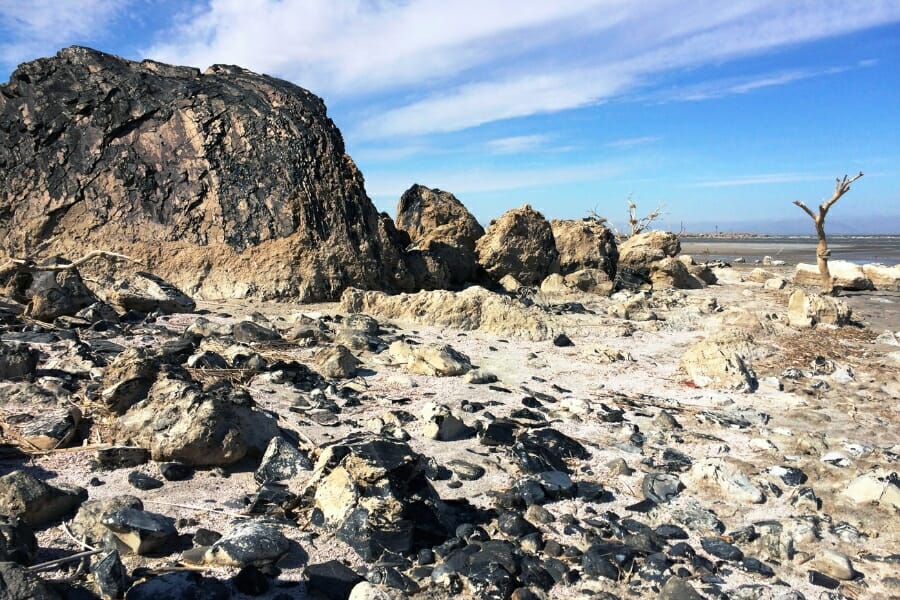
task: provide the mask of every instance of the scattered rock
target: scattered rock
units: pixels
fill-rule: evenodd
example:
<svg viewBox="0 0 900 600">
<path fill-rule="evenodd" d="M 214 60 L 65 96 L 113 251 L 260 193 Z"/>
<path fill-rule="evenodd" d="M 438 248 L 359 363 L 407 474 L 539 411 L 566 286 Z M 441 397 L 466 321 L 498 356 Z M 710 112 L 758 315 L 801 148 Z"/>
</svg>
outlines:
<svg viewBox="0 0 900 600">
<path fill-rule="evenodd" d="M 399 339 L 390 345 L 389 352 L 392 359 L 395 363 L 404 364 L 411 373 L 433 376 L 452 376 L 464 374 L 472 368 L 469 358 L 448 345 L 435 345 L 413 346 Z"/>
<path fill-rule="evenodd" d="M 40 527 L 75 511 L 79 505 L 87 499 L 87 491 L 77 486 L 52 486 L 36 479 L 31 475 L 18 469 L 0 478 L 0 515 L 19 518 L 31 527 Z"/>
<path fill-rule="evenodd" d="M 586 218 L 578 220 L 551 220 L 551 228 L 560 259 L 560 272 L 565 275 L 588 269 L 596 269 L 605 273 L 607 281 L 614 278 L 617 270 L 619 254 L 614 234 L 605 224 L 603 220 L 594 218 Z"/>
<path fill-rule="evenodd" d="M 3 600 L 61 600 L 62 596 L 56 593 L 50 585 L 46 583 L 37 575 L 29 571 L 24 567 L 14 562 L 0 562 L 0 590 Z"/>
<path fill-rule="evenodd" d="M 117 548 L 122 552 L 126 552 L 131 554 L 144 555 L 164 550 L 171 544 L 178 534 L 173 521 L 170 517 L 136 508 L 119 508 L 104 513 L 100 520 L 105 527 L 112 532 Z"/>
<path fill-rule="evenodd" d="M 337 345 L 324 349 L 316 358 L 316 362 L 318 370 L 322 376 L 335 379 L 346 379 L 355 377 L 358 369 L 362 363 L 349 349 L 342 345 Z"/>
<path fill-rule="evenodd" d="M 145 399 L 158 374 L 161 367 L 160 361 L 148 349 L 136 347 L 127 349 L 118 355 L 110 364 L 104 373 L 103 384 L 101 395 L 104 404 L 119 415 L 124 414 L 131 406 Z"/>
<path fill-rule="evenodd" d="M 33 376 L 39 360 L 39 353 L 28 345 L 16 343 L 5 343 L 0 340 L 0 379 L 5 380 L 19 380 Z"/>
<path fill-rule="evenodd" d="M 873 290 L 873 282 L 866 276 L 862 266 L 847 261 L 837 260 L 828 260 L 829 272 L 833 280 L 835 287 L 848 290 Z M 817 287 L 821 286 L 821 277 L 817 265 L 800 263 L 796 267 L 793 281 L 795 285 L 813 286 Z"/>
<path fill-rule="evenodd" d="M 702 387 L 712 387 L 751 392 L 757 389 L 758 385 L 756 375 L 746 361 L 749 357 L 752 340 L 748 335 L 735 331 L 727 331 L 706 339 L 690 347 L 681 358 L 681 368 L 685 370 L 695 385 Z"/>
<path fill-rule="evenodd" d="M 226 583 L 212 577 L 205 577 L 195 571 L 177 571 L 152 577 L 135 585 L 129 589 L 127 594 L 128 600 L 159 600 L 165 598 L 201 599 L 206 600 L 230 600 L 231 592 Z"/>
<path fill-rule="evenodd" d="M 95 558 L 92 562 L 90 569 L 91 575 L 96 589 L 101 598 L 123 598 L 131 583 L 127 570 L 122 562 L 118 551 L 114 549 Z"/>
<path fill-rule="evenodd" d="M 82 417 L 81 412 L 75 405 L 61 408 L 44 410 L 38 414 L 20 413 L 8 415 L 0 426 L 14 431 L 17 438 L 21 439 L 34 448 L 42 450 L 49 450 L 66 447 L 75 437 Z"/>
<path fill-rule="evenodd" d="M 247 344 L 266 342 L 277 342 L 282 340 L 282 336 L 277 331 L 249 320 L 241 320 L 233 325 L 232 330 L 232 334 L 236 342 Z"/>
<path fill-rule="evenodd" d="M 183 552 L 182 559 L 186 562 L 193 564 L 242 567 L 253 565 L 257 567 L 275 563 L 289 551 L 290 543 L 278 528 L 273 525 L 253 520 L 246 520 L 238 523 L 232 530 L 208 547 L 199 547 Z"/>
<path fill-rule="evenodd" d="M 135 272 L 116 282 L 109 292 L 107 300 L 124 311 L 132 310 L 147 313 L 157 312 L 168 313 L 192 313 L 195 309 L 195 304 L 193 300 L 175 286 L 159 277 L 148 272 Z"/>
<path fill-rule="evenodd" d="M 307 588 L 322 595 L 329 600 L 347 600 L 356 586 L 365 580 L 354 571 L 337 560 L 331 560 L 325 563 L 308 565 L 305 570 L 305 575 L 307 583 Z"/>
<path fill-rule="evenodd" d="M 645 278 L 649 278 L 650 270 L 652 264 L 667 258 L 674 258 L 681 250 L 680 244 L 677 237 L 673 233 L 658 231 L 650 231 L 632 236 L 619 245 L 619 270 L 627 269 Z"/>
<path fill-rule="evenodd" d="M 706 459 L 695 464 L 685 476 L 696 485 L 704 484 L 713 485 L 724 495 L 727 500 L 742 503 L 762 503 L 766 500 L 764 494 L 755 486 L 751 482 L 745 474 L 729 466 L 722 459 Z"/>
<path fill-rule="evenodd" d="M 147 491 L 163 487 L 164 483 L 158 479 L 137 471 L 134 471 L 128 474 L 128 483 L 137 489 L 144 491 Z"/>
<path fill-rule="evenodd" d="M 125 468 L 132 468 L 144 464 L 150 460 L 150 452 L 144 448 L 133 446 L 112 446 L 110 447 L 98 449 L 95 455 L 97 467 L 106 470 L 111 470 Z"/>
<path fill-rule="evenodd" d="M 857 574 L 849 558 L 843 553 L 828 548 L 824 548 L 818 551 L 816 559 L 816 564 L 821 571 L 828 575 L 837 579 L 846 581 L 854 579 Z"/>
<path fill-rule="evenodd" d="M 881 291 L 891 291 L 895 292 L 900 291 L 900 265 L 887 266 L 879 264 L 867 264 L 862 267 L 865 275 L 872 283 L 875 289 Z"/>
<path fill-rule="evenodd" d="M 102 523 L 103 516 L 120 509 L 127 508 L 142 510 L 143 506 L 142 502 L 134 496 L 128 495 L 124 495 L 98 500 L 90 500 L 82 504 L 71 523 L 71 529 L 74 535 L 93 546 L 104 544 L 109 530 Z"/>
<path fill-rule="evenodd" d="M 452 441 L 474 437 L 475 430 L 467 425 L 446 406 L 430 402 L 423 407 L 422 414 L 423 425 L 421 430 L 426 438 L 441 441 Z"/>
<path fill-rule="evenodd" d="M 254 474 L 254 478 L 258 483 L 262 484 L 274 481 L 281 481 L 289 479 L 301 471 L 312 470 L 313 465 L 309 458 L 295 446 L 283 438 L 279 436 L 271 439 L 258 467 Z"/>
<path fill-rule="evenodd" d="M 520 208 L 507 211 L 498 219 L 492 222 L 485 234 L 476 242 L 476 251 L 479 263 L 489 277 L 497 282 L 506 275 L 511 275 L 523 285 L 537 285 L 549 274 L 559 270 L 559 255 L 550 223 L 540 213 L 526 205 Z"/>
</svg>

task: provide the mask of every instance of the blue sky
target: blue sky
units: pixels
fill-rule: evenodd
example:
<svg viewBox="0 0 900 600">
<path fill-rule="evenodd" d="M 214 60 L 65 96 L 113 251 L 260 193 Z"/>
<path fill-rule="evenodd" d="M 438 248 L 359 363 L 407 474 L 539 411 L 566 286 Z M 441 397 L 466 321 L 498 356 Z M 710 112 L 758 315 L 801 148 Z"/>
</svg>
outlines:
<svg viewBox="0 0 900 600">
<path fill-rule="evenodd" d="M 5 81 L 18 63 L 51 54 L 70 44 L 86 45 L 131 59 L 149 58 L 200 67 L 226 62 L 288 79 L 322 96 L 366 179 L 368 192 L 378 206 L 392 214 L 398 197 L 413 182 L 453 191 L 483 223 L 509 209 L 528 202 L 550 217 L 581 217 L 593 210 L 621 226 L 629 194 L 645 212 L 662 203 L 669 227 L 693 229 L 734 228 L 736 223 L 779 222 L 782 228 L 803 229 L 805 216 L 790 203 L 797 198 L 814 205 L 832 192 L 834 177 L 863 170 L 866 174 L 834 208 L 828 221 L 843 232 L 900 233 L 900 0 L 731 0 L 727 2 L 676 0 L 402 0 L 217 0 L 202 2 L 163 0 L 0 0 L 0 79 Z"/>
</svg>

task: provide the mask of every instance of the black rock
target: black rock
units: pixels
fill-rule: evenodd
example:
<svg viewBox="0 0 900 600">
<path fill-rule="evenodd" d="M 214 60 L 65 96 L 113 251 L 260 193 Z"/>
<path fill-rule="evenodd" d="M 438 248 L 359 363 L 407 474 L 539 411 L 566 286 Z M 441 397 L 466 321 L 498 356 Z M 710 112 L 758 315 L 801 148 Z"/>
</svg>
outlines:
<svg viewBox="0 0 900 600">
<path fill-rule="evenodd" d="M 192 538 L 192 544 L 195 546 L 210 546 L 220 539 L 221 539 L 222 534 L 205 528 L 198 528 Z"/>
<path fill-rule="evenodd" d="M 139 490 L 147 491 L 161 488 L 165 484 L 160 480 L 137 471 L 133 471 L 127 476 L 128 483 Z"/>
<path fill-rule="evenodd" d="M 591 545 L 584 554 L 582 561 L 582 567 L 585 575 L 592 577 L 601 577 L 617 581 L 631 571 L 636 554 L 634 550 L 625 544 L 614 542 L 599 542 Z"/>
<path fill-rule="evenodd" d="M 688 539 L 689 536 L 685 530 L 678 526 L 673 524 L 665 524 L 658 526 L 655 530 L 656 534 L 665 539 L 683 540 Z"/>
<path fill-rule="evenodd" d="M 169 481 L 180 481 L 190 479 L 193 475 L 194 471 L 192 467 L 179 462 L 169 462 L 160 464 L 160 472 L 165 479 Z"/>
<path fill-rule="evenodd" d="M 120 446 L 99 449 L 95 455 L 97 466 L 102 469 L 111 470 L 125 468 L 133 468 L 147 463 L 150 459 L 150 451 L 140 447 Z"/>
<path fill-rule="evenodd" d="M 199 547 L 184 551 L 182 555 L 182 561 L 194 564 L 219 564 L 242 567 L 252 565 L 260 567 L 274 564 L 290 550 L 290 543 L 277 526 L 261 520 L 243 520 L 234 525 L 232 529 L 209 547 Z"/>
<path fill-rule="evenodd" d="M 575 345 L 570 338 L 565 334 L 561 333 L 553 338 L 553 344 L 558 347 L 570 347 Z"/>
<path fill-rule="evenodd" d="M 521 572 L 518 578 L 520 583 L 532 587 L 548 591 L 555 583 L 554 577 L 544 568 L 543 563 L 540 559 L 532 555 L 524 555 L 520 562 L 520 568 Z"/>
<path fill-rule="evenodd" d="M 184 364 L 195 350 L 200 340 L 199 336 L 185 335 L 184 336 L 164 342 L 159 350 L 159 357 L 162 362 L 174 365 L 180 365 Z"/>
<path fill-rule="evenodd" d="M 248 320 L 243 320 L 234 324 L 232 328 L 232 334 L 235 340 L 242 343 L 269 342 L 280 341 L 282 338 L 278 332 Z"/>
<path fill-rule="evenodd" d="M 191 356 L 186 359 L 186 363 L 189 368 L 200 369 L 225 369 L 229 368 L 229 364 L 225 358 L 219 354 L 208 350 Z"/>
<path fill-rule="evenodd" d="M 521 537 L 533 533 L 537 531 L 536 527 L 519 514 L 512 512 L 503 512 L 498 517 L 498 527 L 501 532 L 513 537 Z"/>
<path fill-rule="evenodd" d="M 332 560 L 325 563 L 313 564 L 306 566 L 305 573 L 308 589 L 318 592 L 330 600 L 347 600 L 354 586 L 365 579 L 342 563 L 336 560 Z"/>
<path fill-rule="evenodd" d="M 487 446 L 509 446 L 513 444 L 515 440 L 515 434 L 518 428 L 516 424 L 506 420 L 500 419 L 496 419 L 488 424 L 480 434 L 479 437 L 481 443 Z"/>
<path fill-rule="evenodd" d="M 37 555 L 38 549 L 37 540 L 31 528 L 23 521 L 17 518 L 0 515 L 0 561 L 16 562 L 22 565 L 32 565 Z"/>
<path fill-rule="evenodd" d="M 720 559 L 728 561 L 740 561 L 744 556 L 740 549 L 733 545 L 717 537 L 703 537 L 701 540 L 701 546 L 706 552 Z"/>
<path fill-rule="evenodd" d="M 696 555 L 696 552 L 692 546 L 685 542 L 678 542 L 670 547 L 668 551 L 668 555 L 675 557 L 683 557 L 690 558 Z"/>
<path fill-rule="evenodd" d="M 741 562 L 741 567 L 744 571 L 761 575 L 765 577 L 771 577 L 775 575 L 773 569 L 760 560 L 750 557 L 744 557 Z"/>
<path fill-rule="evenodd" d="M 839 587 L 840 581 L 822 573 L 811 569 L 808 573 L 808 580 L 811 584 L 819 587 L 823 587 L 827 589 L 835 589 Z"/>
<path fill-rule="evenodd" d="M 233 584 L 239 592 L 252 596 L 258 596 L 267 592 L 271 586 L 271 581 L 259 568 L 253 565 L 249 565 L 242 568 L 232 579 Z"/>
<path fill-rule="evenodd" d="M 117 545 L 121 551 L 142 555 L 162 550 L 176 538 L 178 534 L 171 518 L 166 516 L 134 508 L 122 508 L 104 514 L 101 520 L 102 524 L 113 532 Z"/>
<path fill-rule="evenodd" d="M 704 600 L 703 596 L 696 592 L 690 584 L 682 578 L 673 576 L 669 578 L 660 590 L 657 600 Z"/>
<path fill-rule="evenodd" d="M 596 482 L 582 481 L 577 482 L 577 497 L 590 502 L 598 501 L 602 500 L 606 493 L 602 485 Z"/>
<path fill-rule="evenodd" d="M 659 504 L 667 502 L 676 496 L 684 487 L 679 478 L 675 475 L 664 473 L 648 473 L 644 478 L 642 485 L 642 492 L 645 498 L 650 501 Z"/>
<path fill-rule="evenodd" d="M 417 557 L 417 561 L 419 565 L 429 565 L 434 564 L 435 559 L 435 555 L 432 549 L 424 548 L 418 551 Z"/>
<path fill-rule="evenodd" d="M 808 478 L 804 472 L 800 468 L 779 466 L 772 468 L 772 473 L 780 477 L 780 478 L 787 486 L 797 486 L 806 482 Z"/>
<path fill-rule="evenodd" d="M 393 567 L 378 566 L 369 569 L 366 573 L 366 580 L 371 583 L 376 585 L 380 585 L 398 590 L 407 595 L 419 592 L 419 587 L 414 580 L 401 572 L 397 568 Z"/>
<path fill-rule="evenodd" d="M 90 569 L 98 594 L 103 598 L 122 598 L 130 585 L 128 573 L 122 562 L 118 550 L 112 550 L 93 561 Z"/>
<path fill-rule="evenodd" d="M 661 467 L 669 472 L 682 472 L 687 470 L 692 466 L 693 462 L 691 458 L 685 454 L 672 448 L 666 448 L 663 453 Z"/>
<path fill-rule="evenodd" d="M 160 600 L 164 599 L 205 600 L 227 600 L 231 599 L 231 593 L 227 585 L 218 579 L 204 577 L 195 571 L 180 571 L 156 576 L 139 583 L 128 590 L 128 600 Z"/>
<path fill-rule="evenodd" d="M 540 400 L 532 396 L 527 396 L 521 399 L 521 404 L 527 408 L 536 409 L 540 409 L 543 405 Z"/>
<path fill-rule="evenodd" d="M 301 471 L 307 471 L 313 468 L 312 461 L 294 445 L 281 437 L 275 437 L 270 441 L 258 467 L 253 476 L 259 484 L 289 479 Z"/>
<path fill-rule="evenodd" d="M 665 554 L 656 553 L 650 555 L 645 558 L 639 572 L 639 576 L 644 580 L 656 584 L 662 584 L 668 577 L 667 572 L 674 563 Z"/>
<path fill-rule="evenodd" d="M 547 427 L 531 430 L 519 435 L 512 449 L 513 454 L 522 469 L 530 473 L 539 473 L 547 471 L 561 471 L 565 473 L 572 473 L 564 459 L 576 459 L 583 460 L 588 458 L 589 454 L 582 444 L 555 429 Z"/>
<path fill-rule="evenodd" d="M 478 465 L 464 461 L 455 459 L 448 462 L 448 466 L 459 479 L 465 481 L 474 481 L 479 479 L 484 476 L 486 472 L 484 468 Z"/>
<path fill-rule="evenodd" d="M 0 597 L 4 600 L 59 600 L 63 597 L 58 594 L 38 575 L 29 571 L 23 566 L 13 562 L 0 562 Z"/>
</svg>

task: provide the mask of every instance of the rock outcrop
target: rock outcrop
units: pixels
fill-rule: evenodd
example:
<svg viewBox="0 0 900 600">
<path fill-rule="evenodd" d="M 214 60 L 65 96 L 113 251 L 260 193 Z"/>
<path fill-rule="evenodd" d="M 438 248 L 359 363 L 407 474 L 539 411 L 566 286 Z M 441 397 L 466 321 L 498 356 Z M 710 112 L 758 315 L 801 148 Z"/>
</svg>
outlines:
<svg viewBox="0 0 900 600">
<path fill-rule="evenodd" d="M 840 326 L 850 324 L 852 312 L 849 306 L 844 301 L 834 297 L 817 294 L 807 294 L 802 290 L 796 290 L 789 298 L 787 317 L 789 325 L 796 328 L 809 328 L 821 323 Z"/>
<path fill-rule="evenodd" d="M 347 286 L 393 290 L 410 289 L 415 285 L 389 217 L 379 214 L 365 193 L 362 176 L 345 151 L 342 137 L 319 98 L 296 85 L 233 66 L 215 65 L 204 71 L 149 61 L 133 62 L 86 48 L 70 46 L 52 57 L 21 64 L 0 93 L 0 251 L 23 257 L 50 239 L 41 252 L 77 256 L 92 248 L 117 251 L 143 261 L 145 267 L 194 297 L 293 297 L 303 300 L 334 298 Z"/>
<path fill-rule="evenodd" d="M 834 260 L 828 262 L 829 271 L 834 281 L 834 286 L 848 290 L 873 290 L 873 283 L 867 276 L 862 266 L 846 261 Z M 817 265 L 800 263 L 796 267 L 794 281 L 795 285 L 814 286 L 821 286 L 821 277 Z"/>
<path fill-rule="evenodd" d="M 523 285 L 537 285 L 549 274 L 559 269 L 559 256 L 551 226 L 542 214 L 526 205 L 521 208 L 510 210 L 491 223 L 485 235 L 478 240 L 476 247 L 479 263 L 491 280 L 498 281 L 506 275 L 511 275 Z"/>
<path fill-rule="evenodd" d="M 611 279 L 615 277 L 619 257 L 619 253 L 614 234 L 601 220 L 593 218 L 586 218 L 578 220 L 552 220 L 551 227 L 559 255 L 561 274 L 567 274 L 586 269 L 598 269 L 604 271 Z"/>
<path fill-rule="evenodd" d="M 650 271 L 653 264 L 668 258 L 674 258 L 680 251 L 680 245 L 677 236 L 669 232 L 655 231 L 650 231 L 632 236 L 619 246 L 619 267 L 627 269 L 649 280 Z"/>
<path fill-rule="evenodd" d="M 881 291 L 891 291 L 896 292 L 900 291 L 900 265 L 887 266 L 880 264 L 867 264 L 862 267 L 866 276 L 872 283 L 875 289 Z"/>
<path fill-rule="evenodd" d="M 423 273 L 417 275 L 417 280 L 426 288 L 430 289 L 461 285 L 475 279 L 477 275 L 477 264 L 475 250 L 476 241 L 484 234 L 484 229 L 460 201 L 451 193 L 414 184 L 401 197 L 398 203 L 396 227 L 409 236 L 411 243 L 409 261 L 415 272 L 418 263 Z"/>
</svg>

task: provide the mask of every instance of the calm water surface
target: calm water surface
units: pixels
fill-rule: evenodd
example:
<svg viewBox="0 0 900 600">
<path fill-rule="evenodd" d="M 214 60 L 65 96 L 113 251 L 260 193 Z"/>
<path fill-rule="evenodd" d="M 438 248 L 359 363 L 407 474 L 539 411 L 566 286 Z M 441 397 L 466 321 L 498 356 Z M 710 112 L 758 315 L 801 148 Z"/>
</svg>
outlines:
<svg viewBox="0 0 900 600">
<path fill-rule="evenodd" d="M 686 238 L 681 241 L 682 253 L 692 255 L 697 259 L 702 260 L 706 257 L 728 261 L 741 256 L 749 262 L 766 256 L 785 261 L 790 264 L 815 262 L 816 238 L 791 236 L 740 239 L 734 238 Z M 891 265 L 900 264 L 900 236 L 836 236 L 828 238 L 832 260 L 844 260 L 860 264 L 871 263 L 881 263 Z"/>
</svg>

